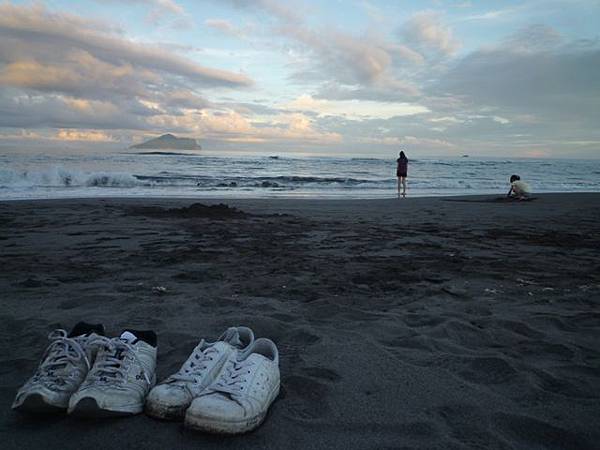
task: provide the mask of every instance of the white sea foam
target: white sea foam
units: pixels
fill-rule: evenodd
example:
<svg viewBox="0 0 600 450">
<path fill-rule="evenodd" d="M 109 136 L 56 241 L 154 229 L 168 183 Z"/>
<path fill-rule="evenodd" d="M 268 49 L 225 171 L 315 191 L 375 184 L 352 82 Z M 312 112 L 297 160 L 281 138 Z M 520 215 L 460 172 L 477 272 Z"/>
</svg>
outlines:
<svg viewBox="0 0 600 450">
<path fill-rule="evenodd" d="M 109 172 L 86 172 L 60 167 L 52 167 L 46 170 L 26 170 L 0 169 L 0 186 L 4 188 L 27 188 L 42 187 L 46 188 L 53 187 L 122 187 L 124 188 L 133 187 L 141 184 L 138 179 L 129 173 Z"/>
</svg>

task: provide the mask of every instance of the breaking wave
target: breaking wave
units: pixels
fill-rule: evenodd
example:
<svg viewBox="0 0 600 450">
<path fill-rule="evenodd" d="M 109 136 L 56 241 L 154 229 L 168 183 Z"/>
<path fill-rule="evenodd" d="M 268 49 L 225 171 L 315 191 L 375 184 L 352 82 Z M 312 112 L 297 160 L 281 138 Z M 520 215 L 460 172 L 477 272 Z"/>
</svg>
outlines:
<svg viewBox="0 0 600 450">
<path fill-rule="evenodd" d="M 312 185 L 321 185 L 354 186 L 380 184 L 382 180 L 372 180 L 355 178 L 303 176 L 279 176 L 247 177 L 243 176 L 231 177 L 218 177 L 178 174 L 163 172 L 157 175 L 138 175 L 121 172 L 90 172 L 67 170 L 60 168 L 55 168 L 44 171 L 30 171 L 0 170 L 0 187 L 4 188 L 51 187 L 100 187 L 123 188 L 144 186 L 148 187 L 157 186 L 240 187 L 290 187 Z"/>
<path fill-rule="evenodd" d="M 55 168 L 43 171 L 31 171 L 27 170 L 19 171 L 7 169 L 0 169 L 0 186 L 4 188 L 50 187 L 134 187 L 140 185 L 139 179 L 132 175 L 127 173 L 95 172 L 88 172 L 67 170 L 60 168 Z"/>
</svg>

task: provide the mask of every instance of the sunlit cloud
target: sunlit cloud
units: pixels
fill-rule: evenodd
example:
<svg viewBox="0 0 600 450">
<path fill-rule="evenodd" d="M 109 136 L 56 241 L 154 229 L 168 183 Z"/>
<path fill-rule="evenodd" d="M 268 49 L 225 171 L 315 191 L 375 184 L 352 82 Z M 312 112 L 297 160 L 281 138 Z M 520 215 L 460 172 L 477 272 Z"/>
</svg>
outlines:
<svg viewBox="0 0 600 450">
<path fill-rule="evenodd" d="M 395 137 L 374 137 L 361 139 L 364 142 L 370 144 L 376 144 L 397 147 L 403 147 L 408 146 L 413 149 L 430 150 L 457 149 L 456 145 L 448 141 L 431 138 L 426 138 L 411 136 Z"/>
<path fill-rule="evenodd" d="M 226 35 L 232 36 L 238 38 L 243 38 L 245 34 L 244 31 L 233 24 L 230 21 L 221 19 L 207 19 L 203 22 L 205 26 L 216 30 Z"/>
<path fill-rule="evenodd" d="M 102 30 L 100 23 L 82 19 L 67 13 L 53 13 L 40 6 L 25 7 L 2 4 L 0 10 L 0 55 L 4 64 L 13 64 L 25 61 L 44 65 L 46 68 L 67 65 L 83 64 L 86 75 L 102 71 L 102 76 L 108 75 L 111 79 L 134 68 L 156 77 L 173 76 L 181 77 L 201 86 L 222 86 L 239 87 L 251 85 L 253 81 L 245 75 L 203 66 L 191 60 L 158 46 L 139 43 L 117 34 Z M 19 75 L 24 76 L 27 68 L 35 69 L 35 65 L 25 66 L 21 65 Z"/>
<path fill-rule="evenodd" d="M 452 31 L 449 26 L 443 24 L 441 16 L 439 13 L 432 11 L 424 11 L 416 14 L 401 27 L 400 34 L 408 43 L 425 52 L 430 51 L 439 52 L 446 55 L 450 55 L 457 51 L 461 45 L 459 41 L 454 36 Z"/>
<path fill-rule="evenodd" d="M 103 142 L 114 142 L 115 138 L 103 131 L 93 130 L 69 130 L 61 129 L 55 134 L 55 139 L 67 141 L 80 141 Z"/>
<path fill-rule="evenodd" d="M 247 118 L 233 110 L 225 111 L 203 110 L 205 111 L 189 111 L 180 116 L 160 115 L 151 117 L 149 121 L 155 128 L 174 130 L 186 135 L 194 136 L 200 138 L 208 138 L 231 142 L 308 142 L 318 145 L 324 145 L 341 142 L 342 138 L 339 134 L 320 130 L 316 126 L 315 120 L 301 113 L 283 113 L 258 121 Z"/>
<path fill-rule="evenodd" d="M 164 25 L 166 22 L 173 26 L 189 28 L 192 24 L 192 19 L 181 4 L 174 0 L 128 0 L 128 4 L 139 5 L 147 10 L 145 17 L 145 22 L 154 26 Z M 96 0 L 97 2 L 112 3 L 122 7 L 122 3 L 118 0 Z"/>
<path fill-rule="evenodd" d="M 428 108 L 422 105 L 406 103 L 384 103 L 371 101 L 353 100 L 332 101 L 328 100 L 316 99 L 309 95 L 304 94 L 291 102 L 281 106 L 285 109 L 317 114 L 321 116 L 328 115 L 334 115 L 353 119 L 370 118 L 380 118 L 385 119 L 398 116 L 409 116 L 429 112 Z"/>
</svg>

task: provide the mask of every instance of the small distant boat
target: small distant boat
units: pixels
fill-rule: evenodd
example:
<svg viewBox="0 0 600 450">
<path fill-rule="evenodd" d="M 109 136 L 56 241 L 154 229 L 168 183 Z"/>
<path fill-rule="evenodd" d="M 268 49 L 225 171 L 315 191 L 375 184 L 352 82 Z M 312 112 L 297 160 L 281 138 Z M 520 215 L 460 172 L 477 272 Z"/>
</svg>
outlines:
<svg viewBox="0 0 600 450">
<path fill-rule="evenodd" d="M 463 158 L 467 158 L 470 156 L 467 154 L 463 154 L 462 156 Z"/>
<path fill-rule="evenodd" d="M 269 159 L 279 159 L 279 156 L 269 156 Z"/>
</svg>

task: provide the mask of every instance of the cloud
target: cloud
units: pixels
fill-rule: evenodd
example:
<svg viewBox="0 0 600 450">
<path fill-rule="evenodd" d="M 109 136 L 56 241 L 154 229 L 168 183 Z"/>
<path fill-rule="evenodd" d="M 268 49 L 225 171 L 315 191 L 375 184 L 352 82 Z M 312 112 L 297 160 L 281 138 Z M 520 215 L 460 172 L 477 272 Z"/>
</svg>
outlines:
<svg viewBox="0 0 600 450">
<path fill-rule="evenodd" d="M 0 127 L 26 131 L 22 138 L 33 140 L 38 132 L 52 139 L 124 142 L 131 136 L 168 131 L 213 142 L 260 143 L 262 148 L 290 143 L 295 147 L 343 145 L 343 151 L 403 145 L 424 151 L 473 152 L 485 148 L 501 153 L 504 149 L 556 151 L 557 146 L 597 150 L 600 132 L 596 124 L 600 101 L 600 46 L 597 40 L 570 41 L 553 28 L 543 24 L 532 24 L 498 42 L 467 53 L 458 52 L 461 45 L 445 16 L 435 11 L 420 11 L 402 24 L 382 16 L 390 6 L 376 7 L 362 0 L 353 4 L 362 21 L 324 23 L 314 2 L 287 3 L 273 0 L 227 0 L 220 2 L 258 16 L 258 20 L 202 18 L 205 32 L 236 37 L 242 41 L 201 49 L 193 44 L 153 44 L 136 41 L 112 22 L 89 19 L 39 6 L 19 6 L 0 1 Z M 179 0 L 133 0 L 137 14 L 162 26 L 190 16 Z M 476 8 L 462 13 L 452 12 L 452 24 L 467 36 L 474 37 L 475 16 Z M 255 82 L 243 72 L 204 65 L 208 61 L 221 61 L 229 67 L 251 67 L 264 76 L 257 91 L 248 90 Z M 507 9 L 482 16 L 477 20 L 533 17 L 530 3 L 526 14 Z M 446 7 L 462 7 L 455 0 Z"/>
<path fill-rule="evenodd" d="M 1 142 L 8 142 L 13 141 L 17 143 L 27 141 L 33 145 L 42 143 L 57 142 L 63 144 L 72 142 L 77 143 L 84 142 L 98 144 L 112 144 L 120 142 L 122 137 L 118 135 L 99 130 L 87 129 L 60 129 L 56 130 L 46 129 L 39 129 L 35 131 L 24 129 L 14 129 L 10 132 L 4 131 L 0 131 L 0 138 Z"/>
<path fill-rule="evenodd" d="M 442 23 L 440 14 L 433 11 L 425 11 L 414 14 L 401 28 L 399 33 L 407 43 L 425 52 L 431 51 L 445 55 L 450 55 L 456 52 L 460 47 L 460 42 L 454 37 L 450 28 Z"/>
<path fill-rule="evenodd" d="M 148 10 L 145 19 L 147 23 L 155 26 L 162 25 L 165 21 L 178 28 L 185 27 L 189 27 L 192 23 L 191 17 L 180 4 L 173 0 L 130 0 L 126 3 L 133 4 L 137 4 L 142 6 Z M 122 2 L 115 0 L 95 0 L 99 3 L 103 3 L 110 2 L 122 7 Z"/>
<path fill-rule="evenodd" d="M 108 64 L 81 50 L 72 50 L 65 54 L 62 62 L 39 62 L 34 59 L 22 59 L 5 63 L 4 67 L 0 69 L 0 85 L 35 90 L 43 92 L 59 92 L 76 96 L 95 98 L 103 98 L 107 95 L 112 96 L 118 95 L 131 96 L 151 96 L 146 88 L 146 84 L 161 82 L 161 77 L 157 74 L 147 70 L 140 69 L 136 70 L 132 65 L 125 63 L 118 65 Z"/>
<path fill-rule="evenodd" d="M 138 2 L 147 3 L 153 6 L 155 10 L 156 10 L 162 13 L 168 13 L 177 15 L 181 15 L 185 14 L 184 8 L 173 0 L 133 0 Z"/>
<path fill-rule="evenodd" d="M 13 128 L 57 129 L 55 137 L 67 141 L 83 141 L 110 142 L 113 135 L 107 130 L 168 130 L 185 135 L 218 139 L 230 142 L 306 142 L 323 145 L 342 140 L 338 134 L 321 130 L 314 119 L 300 112 L 283 112 L 256 104 L 214 103 L 197 94 L 197 90 L 218 87 L 243 88 L 251 84 L 251 80 L 243 75 L 205 67 L 164 48 L 132 42 L 116 29 L 104 31 L 101 22 L 89 21 L 73 15 L 52 13 L 40 6 L 24 7 L 1 4 L 0 9 L 0 76 L 0 127 Z M 227 27 L 226 23 L 211 22 L 212 26 Z"/>
<path fill-rule="evenodd" d="M 279 28 L 282 34 L 302 44 L 312 53 L 311 70 L 322 73 L 325 80 L 333 79 L 344 84 L 351 85 L 357 84 L 372 86 L 390 87 L 399 82 L 392 70 L 394 64 L 399 60 L 409 64 L 420 63 L 422 59 L 419 54 L 400 44 L 392 45 L 373 36 L 357 36 L 335 29 L 314 31 L 305 26 L 287 26 Z"/>
<path fill-rule="evenodd" d="M 260 103 L 238 102 L 228 101 L 230 102 L 213 103 L 212 107 L 216 110 L 222 109 L 226 111 L 231 110 L 236 112 L 246 117 L 251 116 L 274 116 L 284 112 L 281 109 L 268 106 Z"/>
<path fill-rule="evenodd" d="M 554 155 L 575 151 L 582 155 L 593 155 L 599 148 L 590 142 L 600 141 L 600 130 L 597 126 L 597 118 L 600 113 L 600 79 L 593 75 L 600 71 L 600 44 L 593 41 L 567 41 L 555 30 L 546 26 L 532 25 L 516 32 L 493 46 L 489 45 L 453 60 L 446 69 L 424 86 L 424 96 L 418 100 L 432 112 L 418 116 L 423 122 L 406 129 L 405 125 L 396 123 L 388 128 L 404 130 L 407 135 L 424 136 L 436 134 L 470 152 L 504 154 L 511 152 L 521 155 L 524 150 L 542 146 Z M 579 141 L 589 142 L 584 146 L 576 146 Z"/>
<path fill-rule="evenodd" d="M 54 138 L 57 140 L 66 141 L 77 141 L 100 142 L 114 142 L 117 140 L 112 136 L 105 132 L 94 130 L 70 130 L 60 129 L 56 134 Z"/>
<path fill-rule="evenodd" d="M 381 118 L 386 119 L 392 117 L 410 116 L 425 113 L 429 111 L 427 108 L 421 105 L 405 103 L 384 103 L 369 101 L 346 100 L 338 101 L 332 101 L 320 99 L 316 99 L 309 95 L 302 95 L 282 107 L 291 111 L 297 111 L 305 113 L 315 113 L 320 116 L 330 115 L 353 119 Z"/>
<path fill-rule="evenodd" d="M 302 14 L 302 8 L 294 7 L 293 9 L 273 0 L 244 1 L 240 0 L 229 0 L 230 4 L 256 14 L 267 15 L 271 20 L 264 25 L 272 32 L 288 39 L 292 44 L 282 46 L 286 53 L 295 55 L 294 62 L 294 73 L 289 79 L 299 84 L 324 84 L 316 94 L 320 98 L 338 99 L 377 100 L 384 98 L 393 99 L 388 101 L 405 101 L 419 94 L 419 88 L 410 80 L 408 75 L 414 67 L 423 64 L 425 60 L 421 54 L 402 42 L 393 42 L 376 32 L 348 32 L 333 26 L 311 26 Z M 231 32 L 230 23 L 212 23 L 224 31 Z"/>
<path fill-rule="evenodd" d="M 221 19 L 207 19 L 203 22 L 205 26 L 213 29 L 225 35 L 240 39 L 246 39 L 247 35 L 251 31 L 252 27 L 248 26 L 242 28 L 238 27 L 227 20 Z"/>
<path fill-rule="evenodd" d="M 438 151 L 442 149 L 454 149 L 458 146 L 445 140 L 436 139 L 412 136 L 406 136 L 400 137 L 394 136 L 396 137 L 384 137 L 366 138 L 362 140 L 364 143 L 373 144 L 379 144 L 396 147 L 400 146 L 405 147 L 405 146 L 410 147 L 412 151 L 419 150 L 436 150 Z"/>
<path fill-rule="evenodd" d="M 486 21 L 503 19 L 507 19 L 525 7 L 525 4 L 521 5 L 521 6 L 502 9 L 493 10 L 487 11 L 483 13 L 467 15 L 457 20 L 462 21 Z"/>
<path fill-rule="evenodd" d="M 230 22 L 226 20 L 218 19 L 206 19 L 204 22 L 205 26 L 218 30 L 226 34 L 237 35 L 238 31 L 236 27 Z"/>
<path fill-rule="evenodd" d="M 128 0 L 128 3 L 139 4 L 143 5 L 145 7 L 150 8 L 150 14 L 181 15 L 185 15 L 186 13 L 184 8 L 174 0 Z M 122 3 L 117 0 L 108 0 L 109 1 L 115 3 Z M 96 1 L 101 2 L 107 2 L 107 0 L 96 0 Z"/>
<path fill-rule="evenodd" d="M 219 86 L 240 87 L 252 85 L 252 81 L 244 75 L 203 66 L 158 46 L 138 43 L 111 32 L 102 31 L 100 22 L 86 20 L 66 13 L 52 13 L 40 6 L 25 7 L 0 4 L 0 63 L 9 64 L 25 60 L 32 60 L 42 64 L 60 66 L 64 63 L 79 63 L 78 58 L 88 54 L 93 59 L 116 69 L 131 67 L 148 71 L 164 76 L 179 77 L 198 86 L 207 87 Z"/>
<path fill-rule="evenodd" d="M 503 48 L 508 49 L 514 52 L 534 52 L 551 50 L 559 47 L 563 40 L 559 32 L 553 28 L 549 26 L 541 24 L 534 24 L 520 29 L 506 39 L 502 45 Z"/>
<path fill-rule="evenodd" d="M 181 115 L 183 109 L 202 109 L 211 105 L 198 91 L 218 88 L 245 88 L 253 83 L 244 75 L 203 66 L 164 47 L 138 43 L 127 38 L 118 30 L 98 21 L 85 19 L 66 13 L 53 13 L 41 6 L 18 6 L 2 3 L 0 7 L 0 121 L 1 127 L 36 127 L 118 129 L 146 130 L 150 127 L 146 118 L 156 115 L 165 114 Z M 178 14 L 173 2 L 165 2 L 163 6 Z"/>
<path fill-rule="evenodd" d="M 318 129 L 314 119 L 300 113 L 282 113 L 263 121 L 252 120 L 233 110 L 226 111 L 205 110 L 201 111 L 190 111 L 186 114 L 178 117 L 169 115 L 151 117 L 149 121 L 156 128 L 173 130 L 205 139 L 216 139 L 227 142 L 262 143 L 285 142 L 308 143 L 316 145 L 327 145 L 341 142 L 342 138 L 339 134 Z"/>
<path fill-rule="evenodd" d="M 395 43 L 387 41 L 375 34 L 356 35 L 331 27 L 327 28 L 313 29 L 302 23 L 283 24 L 278 29 L 279 33 L 303 45 L 310 55 L 309 64 L 309 71 L 315 74 L 320 74 L 325 81 L 333 80 L 346 85 L 360 85 L 364 87 L 374 87 L 391 91 L 409 84 L 406 80 L 399 79 L 396 74 L 396 66 L 420 64 L 424 61 L 419 53 L 400 43 Z M 303 75 L 299 74 L 296 79 Z"/>
<path fill-rule="evenodd" d="M 351 100 L 370 101 L 386 103 L 403 102 L 419 97 L 420 93 L 419 87 L 410 81 L 393 80 L 372 86 L 362 86 L 358 85 L 352 86 L 343 86 L 335 82 L 323 83 L 315 95 L 315 98 L 331 100 Z"/>
<path fill-rule="evenodd" d="M 134 100 L 123 100 L 118 103 L 105 100 L 94 100 L 80 99 L 54 94 L 39 95 L 25 94 L 13 89 L 5 89 L 0 91 L 0 127 L 27 128 L 39 128 L 43 127 L 64 128 L 126 129 L 145 129 L 149 128 L 145 121 L 146 118 L 156 113 Z"/>
<path fill-rule="evenodd" d="M 255 12 L 261 12 L 287 23 L 298 23 L 302 21 L 301 7 L 296 4 L 293 8 L 285 5 L 285 3 L 274 0 L 227 0 L 229 3 L 238 8 L 246 9 Z"/>
<path fill-rule="evenodd" d="M 559 41 L 555 32 L 547 28 L 541 29 L 536 26 L 516 33 L 499 46 L 476 51 L 462 59 L 438 81 L 432 92 L 461 98 L 463 107 L 486 109 L 495 115 L 507 118 L 516 114 L 543 117 L 559 126 L 558 120 L 571 122 L 590 123 L 598 116 L 600 100 L 600 78 L 593 75 L 600 72 L 600 48 L 597 44 L 583 45 L 565 44 L 557 45 Z M 540 39 L 534 47 L 527 42 L 530 35 L 544 35 L 547 39 Z"/>
</svg>

